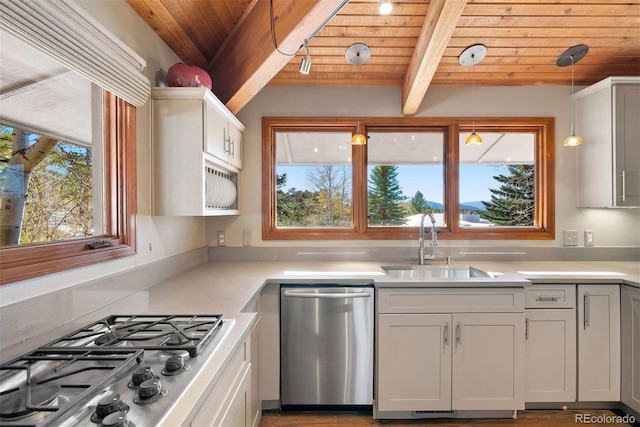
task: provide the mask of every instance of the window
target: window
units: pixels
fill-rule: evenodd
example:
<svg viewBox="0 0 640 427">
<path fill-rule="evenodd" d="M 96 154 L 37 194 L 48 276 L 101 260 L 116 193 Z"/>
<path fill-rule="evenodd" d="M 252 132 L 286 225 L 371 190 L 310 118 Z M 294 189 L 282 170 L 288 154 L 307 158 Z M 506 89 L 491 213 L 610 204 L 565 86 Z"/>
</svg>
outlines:
<svg viewBox="0 0 640 427">
<path fill-rule="evenodd" d="M 104 168 L 105 184 L 104 233 L 90 238 L 83 238 L 39 244 L 14 245 L 0 248 L 0 284 L 13 282 L 134 254 L 135 250 L 136 179 L 135 134 L 135 107 L 105 91 L 104 102 Z M 92 250 L 90 245 L 97 242 L 102 246 Z"/>
<path fill-rule="evenodd" d="M 483 145 L 472 147 L 463 144 L 470 129 L 467 118 L 360 118 L 367 132 L 367 146 L 350 146 L 350 136 L 356 127 L 358 118 L 263 118 L 263 239 L 415 239 L 421 212 L 433 212 L 442 239 L 554 239 L 553 170 L 553 148 L 554 120 L 550 118 L 489 118 L 476 125 L 476 130 L 484 139 Z"/>
</svg>

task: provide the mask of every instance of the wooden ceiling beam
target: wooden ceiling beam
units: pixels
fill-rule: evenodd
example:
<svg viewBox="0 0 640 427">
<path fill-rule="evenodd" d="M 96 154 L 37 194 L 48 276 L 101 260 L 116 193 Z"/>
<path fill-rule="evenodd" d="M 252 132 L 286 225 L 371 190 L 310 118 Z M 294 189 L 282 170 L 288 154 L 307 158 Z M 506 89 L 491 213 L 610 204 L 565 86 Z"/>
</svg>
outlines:
<svg viewBox="0 0 640 427">
<path fill-rule="evenodd" d="M 459 19 L 468 0 L 432 0 L 429 5 L 423 26 L 412 56 L 409 67 L 405 76 L 402 89 L 402 115 L 415 115 L 419 108 L 438 66 Z"/>
<path fill-rule="evenodd" d="M 342 0 L 310 0 L 295 2 L 287 0 L 254 0 L 243 16 L 209 64 L 208 69 L 213 81 L 213 93 L 235 114 L 251 100 L 292 58 L 286 54 L 294 54 L 310 35 L 315 30 L 342 4 Z M 274 46 L 271 32 L 270 1 L 273 1 L 275 32 L 278 48 Z"/>
</svg>

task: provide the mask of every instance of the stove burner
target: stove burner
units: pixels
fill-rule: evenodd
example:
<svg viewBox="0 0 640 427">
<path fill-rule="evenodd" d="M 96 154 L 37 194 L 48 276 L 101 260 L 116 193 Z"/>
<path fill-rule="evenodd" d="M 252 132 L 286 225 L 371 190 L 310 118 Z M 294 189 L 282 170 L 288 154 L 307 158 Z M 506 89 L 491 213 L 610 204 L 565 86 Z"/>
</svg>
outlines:
<svg viewBox="0 0 640 427">
<path fill-rule="evenodd" d="M 132 422 L 127 420 L 126 413 L 122 411 L 118 411 L 107 416 L 102 420 L 101 427 L 135 427 L 135 424 Z"/>
<path fill-rule="evenodd" d="M 163 390 L 159 379 L 155 378 L 154 379 L 146 380 L 139 386 L 137 395 L 134 398 L 134 403 L 141 405 L 148 404 L 154 402 L 167 393 L 166 390 Z"/>
<path fill-rule="evenodd" d="M 185 332 L 179 331 L 171 334 L 165 343 L 166 345 L 171 346 L 182 346 L 186 345 L 191 342 L 193 338 L 193 334 L 189 334 Z"/>
<path fill-rule="evenodd" d="M 182 373 L 188 369 L 186 365 L 183 357 L 179 356 L 171 356 L 165 361 L 165 365 L 163 370 L 161 371 L 163 375 L 168 376 L 176 375 Z"/>
<path fill-rule="evenodd" d="M 26 386 L 4 392 L 0 394 L 0 419 L 19 419 L 27 417 L 47 407 L 55 408 L 57 406 L 60 387 L 56 385 L 40 385 L 29 388 Z"/>
<path fill-rule="evenodd" d="M 95 411 L 91 417 L 91 421 L 95 423 L 101 423 L 105 418 L 111 414 L 118 412 L 125 413 L 131 408 L 123 402 L 121 396 L 116 393 L 111 393 L 101 399 L 98 403 Z"/>
</svg>

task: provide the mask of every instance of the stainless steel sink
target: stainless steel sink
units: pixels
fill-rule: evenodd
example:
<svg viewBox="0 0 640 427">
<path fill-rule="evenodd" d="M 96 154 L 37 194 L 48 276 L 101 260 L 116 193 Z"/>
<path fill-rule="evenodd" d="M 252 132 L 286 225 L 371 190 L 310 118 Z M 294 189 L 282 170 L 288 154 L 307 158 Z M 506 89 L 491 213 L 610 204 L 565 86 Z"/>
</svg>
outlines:
<svg viewBox="0 0 640 427">
<path fill-rule="evenodd" d="M 381 266 L 385 273 L 392 277 L 402 279 L 438 279 L 449 278 L 453 279 L 480 278 L 487 278 L 492 276 L 489 273 L 470 266 L 458 265 L 454 266 L 436 265 L 394 265 L 390 266 Z"/>
</svg>

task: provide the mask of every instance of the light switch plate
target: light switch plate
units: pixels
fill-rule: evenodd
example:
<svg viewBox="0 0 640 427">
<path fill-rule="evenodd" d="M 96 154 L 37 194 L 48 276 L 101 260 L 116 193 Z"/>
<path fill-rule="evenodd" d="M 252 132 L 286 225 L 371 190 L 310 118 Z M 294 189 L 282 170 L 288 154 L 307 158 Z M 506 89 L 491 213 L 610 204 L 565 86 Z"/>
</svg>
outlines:
<svg viewBox="0 0 640 427">
<path fill-rule="evenodd" d="M 563 234 L 563 245 L 566 246 L 577 246 L 578 244 L 577 240 L 578 238 L 578 232 L 575 230 L 565 230 Z"/>
</svg>

